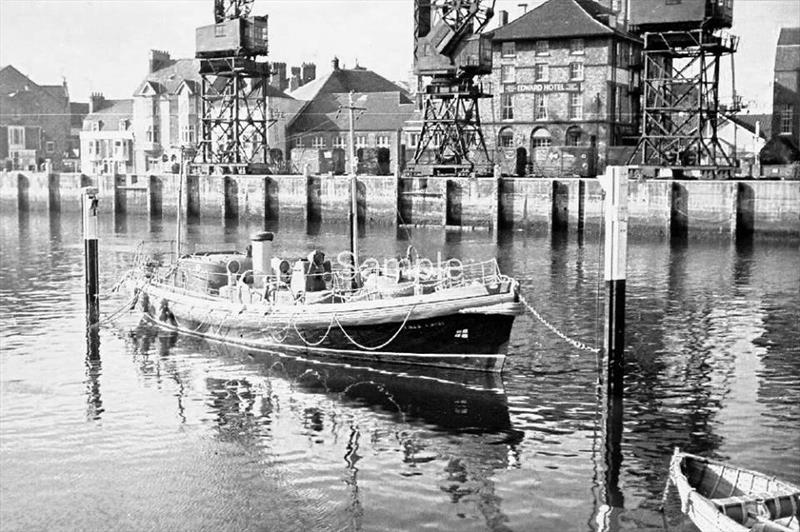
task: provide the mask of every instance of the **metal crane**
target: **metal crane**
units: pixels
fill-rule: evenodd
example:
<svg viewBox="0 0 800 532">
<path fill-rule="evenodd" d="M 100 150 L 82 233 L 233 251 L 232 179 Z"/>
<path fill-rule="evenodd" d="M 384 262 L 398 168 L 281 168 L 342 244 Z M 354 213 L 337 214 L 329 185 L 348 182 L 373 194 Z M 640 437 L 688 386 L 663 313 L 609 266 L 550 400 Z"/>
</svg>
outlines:
<svg viewBox="0 0 800 532">
<path fill-rule="evenodd" d="M 254 0 L 214 0 L 214 16 L 215 22 L 219 24 L 227 20 L 232 20 L 240 18 L 246 18 L 250 16 Z"/>
<path fill-rule="evenodd" d="M 423 95 L 423 123 L 414 158 L 414 172 L 430 175 L 472 173 L 477 164 L 490 162 L 481 126 L 478 103 L 480 99 L 489 97 L 475 81 L 476 76 L 490 74 L 492 70 L 492 52 L 490 36 L 481 34 L 494 14 L 495 0 L 415 0 L 415 31 L 414 70 L 419 79 L 430 78 Z M 429 146 L 434 160 L 423 161 Z"/>
</svg>

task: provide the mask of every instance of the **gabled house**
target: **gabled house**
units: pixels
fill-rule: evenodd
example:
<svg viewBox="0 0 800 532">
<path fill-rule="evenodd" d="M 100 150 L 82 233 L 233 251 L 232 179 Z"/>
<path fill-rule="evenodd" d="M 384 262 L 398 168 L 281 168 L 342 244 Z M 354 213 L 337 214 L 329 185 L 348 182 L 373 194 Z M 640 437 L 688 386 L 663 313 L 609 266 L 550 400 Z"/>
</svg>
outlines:
<svg viewBox="0 0 800 532">
<path fill-rule="evenodd" d="M 0 167 L 7 169 L 35 169 L 43 167 L 44 163 L 49 160 L 54 170 L 62 170 L 62 162 L 69 153 L 70 115 L 69 95 L 66 82 L 59 85 L 39 85 L 11 65 L 0 68 Z"/>
<path fill-rule="evenodd" d="M 415 104 L 402 88 L 376 73 L 360 66 L 350 69 L 341 68 L 338 59 L 334 58 L 331 71 L 326 74 L 290 93 L 292 97 L 303 102 L 302 107 L 294 116 L 287 126 L 287 138 L 292 170 L 301 172 L 308 164 L 312 172 L 331 171 L 338 173 L 350 170 L 347 161 L 349 138 L 349 114 L 348 108 L 351 92 L 355 107 L 354 142 L 360 163 L 359 172 L 389 174 L 402 158 L 402 129 L 406 121 L 413 115 Z M 324 160 L 335 159 L 331 165 L 325 165 Z"/>
</svg>

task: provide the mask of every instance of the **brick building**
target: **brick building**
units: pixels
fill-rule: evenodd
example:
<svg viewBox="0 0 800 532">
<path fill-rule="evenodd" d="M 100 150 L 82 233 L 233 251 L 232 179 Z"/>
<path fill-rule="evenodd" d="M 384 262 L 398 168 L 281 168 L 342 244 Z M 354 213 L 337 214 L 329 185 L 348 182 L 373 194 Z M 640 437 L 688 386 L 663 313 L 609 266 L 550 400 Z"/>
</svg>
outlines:
<svg viewBox="0 0 800 532">
<path fill-rule="evenodd" d="M 777 45 L 775 64 L 773 102 L 772 129 L 772 137 L 761 154 L 761 163 L 769 165 L 790 163 L 800 160 L 800 27 L 796 28 L 782 28 Z"/>
<path fill-rule="evenodd" d="M 483 80 L 485 90 L 494 96 L 481 103 L 481 114 L 488 147 L 504 173 L 531 173 L 535 175 L 572 174 L 589 175 L 604 166 L 610 154 L 610 147 L 633 141 L 638 134 L 639 108 L 639 65 L 641 61 L 641 41 L 626 31 L 624 2 L 606 1 L 607 6 L 590 0 L 549 0 L 515 20 L 496 29 L 493 38 L 493 73 Z"/>
<path fill-rule="evenodd" d="M 415 106 L 406 92 L 395 84 L 372 71 L 360 66 L 350 69 L 341 68 L 336 57 L 332 62 L 332 71 L 290 93 L 292 97 L 304 102 L 303 106 L 288 125 L 287 133 L 288 147 L 293 171 L 302 171 L 307 164 L 313 173 L 332 171 L 340 174 L 349 168 L 346 162 L 349 131 L 349 115 L 346 109 L 352 91 L 356 107 L 363 108 L 355 113 L 355 143 L 359 160 L 359 172 L 385 174 L 392 172 L 402 156 L 400 144 L 404 122 L 412 116 Z"/>
<path fill-rule="evenodd" d="M 89 112 L 84 119 L 80 137 L 81 172 L 92 175 L 113 174 L 124 175 L 134 173 L 133 99 L 117 100 L 106 100 L 102 94 L 96 93 L 90 96 Z"/>
<path fill-rule="evenodd" d="M 49 159 L 55 170 L 62 170 L 62 161 L 69 156 L 69 141 L 71 116 L 68 90 L 66 82 L 56 85 L 39 85 L 12 66 L 0 67 L 0 165 L 4 168 L 26 169 L 40 167 Z"/>
</svg>

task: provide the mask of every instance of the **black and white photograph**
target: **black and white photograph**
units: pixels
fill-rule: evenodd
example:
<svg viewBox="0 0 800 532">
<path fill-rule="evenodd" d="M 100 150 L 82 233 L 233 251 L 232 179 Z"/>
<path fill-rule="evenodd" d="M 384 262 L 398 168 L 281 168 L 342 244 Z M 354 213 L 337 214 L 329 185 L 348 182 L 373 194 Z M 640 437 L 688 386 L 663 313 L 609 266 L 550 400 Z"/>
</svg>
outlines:
<svg viewBox="0 0 800 532">
<path fill-rule="evenodd" d="M 800 532 L 800 3 L 796 0 L 0 0 L 0 532 L 62 531 L 357 532 Z"/>
</svg>

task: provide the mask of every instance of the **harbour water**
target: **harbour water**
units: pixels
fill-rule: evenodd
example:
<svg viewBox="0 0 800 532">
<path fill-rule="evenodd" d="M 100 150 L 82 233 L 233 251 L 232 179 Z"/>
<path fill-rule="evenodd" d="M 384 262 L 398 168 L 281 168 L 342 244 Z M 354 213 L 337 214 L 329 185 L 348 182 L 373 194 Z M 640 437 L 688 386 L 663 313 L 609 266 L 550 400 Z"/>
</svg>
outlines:
<svg viewBox="0 0 800 532">
<path fill-rule="evenodd" d="M 636 240 L 629 245 L 627 371 L 620 446 L 609 454 L 598 393 L 596 354 L 572 347 L 529 314 L 516 321 L 503 377 L 428 372 L 369 370 L 318 364 L 276 354 L 229 348 L 144 327 L 133 313 L 100 330 L 100 361 L 86 360 L 80 221 L 78 214 L 19 213 L 4 209 L 0 223 L 0 530 L 478 530 L 513 531 L 662 530 L 665 522 L 659 510 L 669 457 L 675 446 L 800 483 L 800 250 L 796 243 Z M 570 337 L 594 347 L 601 337 L 602 251 L 597 227 L 589 226 L 584 237 L 519 231 L 494 237 L 488 232 L 446 232 L 442 229 L 366 228 L 360 243 L 364 256 L 397 256 L 413 243 L 421 256 L 480 260 L 496 256 L 503 271 L 520 279 L 525 296 L 547 320 Z M 138 241 L 172 239 L 173 221 L 109 215 L 100 222 L 102 312 L 110 312 L 126 300 L 107 292 L 129 265 Z M 349 245 L 345 227 L 276 226 L 276 253 L 297 258 L 316 248 L 336 252 Z M 209 248 L 241 249 L 260 226 L 195 220 L 187 229 L 187 240 Z"/>
</svg>

